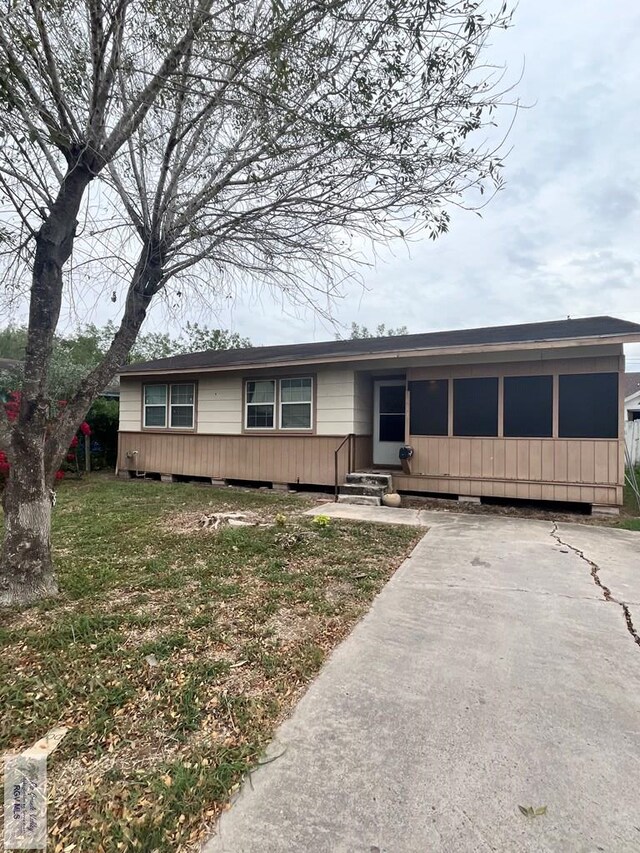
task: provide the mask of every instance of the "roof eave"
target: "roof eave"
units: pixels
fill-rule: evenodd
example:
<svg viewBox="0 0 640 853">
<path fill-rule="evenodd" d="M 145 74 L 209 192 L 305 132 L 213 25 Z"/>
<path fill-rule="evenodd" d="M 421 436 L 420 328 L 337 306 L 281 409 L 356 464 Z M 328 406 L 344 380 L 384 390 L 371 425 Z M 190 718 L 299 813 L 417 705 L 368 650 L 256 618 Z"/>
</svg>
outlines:
<svg viewBox="0 0 640 853">
<path fill-rule="evenodd" d="M 576 338 L 544 340 L 521 342 L 470 345 L 455 347 L 450 346 L 409 350 L 388 350 L 368 353 L 313 356 L 304 358 L 261 361 L 197 367 L 129 369 L 122 373 L 122 377 L 131 377 L 153 375 L 173 375 L 189 373 L 215 373 L 257 370 L 272 367 L 287 367 L 323 364 L 348 363 L 380 360 L 393 358 L 404 359 L 450 355 L 479 354 L 520 350 L 556 349 L 603 344 L 619 344 L 640 342 L 640 333 L 625 333 L 627 334 L 606 335 Z"/>
</svg>

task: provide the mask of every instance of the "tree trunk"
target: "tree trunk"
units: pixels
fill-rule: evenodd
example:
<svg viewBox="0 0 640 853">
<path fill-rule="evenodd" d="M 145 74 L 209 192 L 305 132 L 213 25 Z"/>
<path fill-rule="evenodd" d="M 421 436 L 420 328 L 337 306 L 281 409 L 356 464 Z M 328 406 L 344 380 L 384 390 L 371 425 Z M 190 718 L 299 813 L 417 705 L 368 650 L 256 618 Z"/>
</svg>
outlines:
<svg viewBox="0 0 640 853">
<path fill-rule="evenodd" d="M 11 452 L 12 462 L 3 497 L 5 533 L 0 560 L 0 605 L 25 605 L 58 592 L 51 552 L 50 536 L 52 503 L 50 489 L 45 476 L 43 441 L 25 442 L 25 447 L 17 448 L 15 442 Z"/>
<path fill-rule="evenodd" d="M 86 189 L 95 172 L 83 161 L 81 152 L 69 166 L 56 198 L 36 235 L 21 402 L 17 420 L 9 426 L 9 444 L 7 455 L 11 466 L 3 497 L 5 520 L 5 536 L 0 557 L 0 604 L 27 604 L 57 592 L 50 542 L 51 512 L 50 488 L 61 451 L 49 455 L 49 465 L 45 464 L 45 444 L 50 417 L 47 383 L 55 331 L 61 308 L 63 288 L 62 270 L 72 251 L 77 223 L 76 218 Z"/>
</svg>

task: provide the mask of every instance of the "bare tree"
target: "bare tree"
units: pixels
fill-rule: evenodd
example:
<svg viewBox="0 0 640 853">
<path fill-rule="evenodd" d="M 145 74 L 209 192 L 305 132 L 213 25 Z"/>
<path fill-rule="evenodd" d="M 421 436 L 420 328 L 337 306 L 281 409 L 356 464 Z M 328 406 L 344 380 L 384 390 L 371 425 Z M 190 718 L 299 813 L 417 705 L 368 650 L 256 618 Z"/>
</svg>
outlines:
<svg viewBox="0 0 640 853">
<path fill-rule="evenodd" d="M 51 490 L 61 457 L 95 396 L 125 361 L 151 304 L 173 279 L 175 291 L 215 292 L 247 278 L 270 284 L 290 299 L 315 304 L 333 287 L 333 273 L 353 255 L 351 239 L 360 234 L 375 242 L 427 232 L 433 238 L 448 227 L 447 203 L 460 204 L 466 190 L 498 184 L 500 160 L 477 136 L 504 98 L 498 90 L 500 74 L 484 64 L 483 49 L 493 29 L 508 26 L 509 14 L 501 4 L 491 11 L 470 0 L 105 0 L 16 0 L 0 20 L 0 193 L 4 209 L 2 234 L 7 266 L 14 278 L 27 269 L 30 279 L 28 337 L 21 408 L 15 421 L 2 420 L 2 443 L 12 465 L 3 498 L 6 528 L 0 571 L 0 603 L 26 602 L 57 591 L 50 549 Z M 82 380 L 62 411 L 47 396 L 47 377 L 62 304 L 100 269 L 106 298 L 123 301 L 121 321 L 103 361 Z"/>
</svg>

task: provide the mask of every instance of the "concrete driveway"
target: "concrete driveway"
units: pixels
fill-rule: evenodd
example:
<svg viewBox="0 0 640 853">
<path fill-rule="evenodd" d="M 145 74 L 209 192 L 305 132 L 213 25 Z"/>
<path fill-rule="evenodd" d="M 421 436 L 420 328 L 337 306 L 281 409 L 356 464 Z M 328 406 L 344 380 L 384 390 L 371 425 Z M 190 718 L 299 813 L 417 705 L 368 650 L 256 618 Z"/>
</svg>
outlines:
<svg viewBox="0 0 640 853">
<path fill-rule="evenodd" d="M 484 516 L 420 513 L 430 531 L 377 598 L 371 610 L 330 659 L 289 720 L 280 728 L 267 756 L 281 756 L 256 771 L 220 824 L 206 851 L 233 853 L 426 853 L 430 851 L 558 851 L 574 853 L 640 851 L 640 648 L 633 624 L 640 628 L 640 534 L 601 528 Z M 518 806 L 547 807 L 546 815 L 525 817 Z"/>
</svg>

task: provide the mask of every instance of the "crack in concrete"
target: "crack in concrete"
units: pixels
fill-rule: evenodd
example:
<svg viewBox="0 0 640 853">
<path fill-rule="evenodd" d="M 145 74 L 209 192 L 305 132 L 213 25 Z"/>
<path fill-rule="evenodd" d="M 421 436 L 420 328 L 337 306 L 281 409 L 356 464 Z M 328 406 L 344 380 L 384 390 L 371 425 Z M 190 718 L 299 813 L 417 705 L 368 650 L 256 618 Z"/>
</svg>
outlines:
<svg viewBox="0 0 640 853">
<path fill-rule="evenodd" d="M 640 647 L 640 636 L 634 626 L 630 610 L 627 604 L 616 599 L 612 594 L 610 589 L 604 584 L 599 576 L 600 567 L 593 561 L 586 556 L 584 552 L 571 544 L 562 540 L 558 534 L 558 524 L 553 521 L 553 528 L 550 535 L 555 539 L 558 544 L 571 550 L 585 562 L 589 565 L 591 576 L 595 584 L 601 591 L 605 601 L 619 606 L 622 610 L 627 629 L 631 635 L 636 644 Z"/>
</svg>

